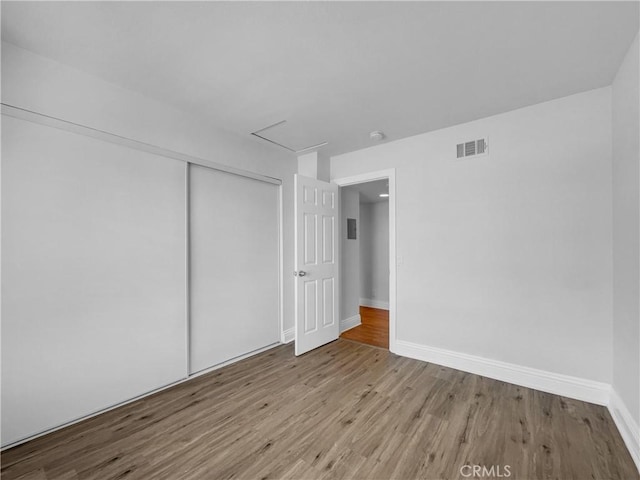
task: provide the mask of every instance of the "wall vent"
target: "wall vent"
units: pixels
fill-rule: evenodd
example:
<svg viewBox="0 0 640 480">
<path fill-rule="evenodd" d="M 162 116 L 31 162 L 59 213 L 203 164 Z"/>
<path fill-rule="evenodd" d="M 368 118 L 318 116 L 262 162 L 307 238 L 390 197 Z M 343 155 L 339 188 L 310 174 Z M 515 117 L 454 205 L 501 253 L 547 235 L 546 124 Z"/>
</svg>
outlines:
<svg viewBox="0 0 640 480">
<path fill-rule="evenodd" d="M 487 155 L 488 151 L 488 143 L 487 138 L 483 138 L 477 140 L 469 141 L 457 144 L 456 147 L 456 158 L 476 157 L 481 156 Z"/>
</svg>

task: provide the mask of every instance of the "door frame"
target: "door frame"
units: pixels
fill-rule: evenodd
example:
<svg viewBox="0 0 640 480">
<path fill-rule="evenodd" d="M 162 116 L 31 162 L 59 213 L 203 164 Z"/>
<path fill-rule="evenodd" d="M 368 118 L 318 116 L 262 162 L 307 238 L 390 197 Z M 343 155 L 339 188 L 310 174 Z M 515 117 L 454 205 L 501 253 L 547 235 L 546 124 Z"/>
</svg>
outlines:
<svg viewBox="0 0 640 480">
<path fill-rule="evenodd" d="M 389 280 L 389 351 L 396 353 L 397 312 L 396 308 L 397 296 L 397 269 L 396 234 L 396 168 L 382 170 L 357 174 L 352 176 L 332 179 L 331 181 L 341 187 L 379 180 L 388 180 L 389 186 L 389 269 L 390 273 Z M 339 264 L 339 275 L 341 280 L 342 272 Z M 344 228 L 341 224 L 340 231 Z"/>
</svg>

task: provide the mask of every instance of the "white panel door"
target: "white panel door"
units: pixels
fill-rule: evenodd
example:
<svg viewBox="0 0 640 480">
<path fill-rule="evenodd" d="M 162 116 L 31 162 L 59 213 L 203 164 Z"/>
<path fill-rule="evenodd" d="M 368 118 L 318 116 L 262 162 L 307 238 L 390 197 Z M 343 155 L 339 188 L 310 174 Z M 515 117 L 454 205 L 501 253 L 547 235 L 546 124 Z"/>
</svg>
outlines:
<svg viewBox="0 0 640 480">
<path fill-rule="evenodd" d="M 279 186 L 261 181 L 191 164 L 190 174 L 190 373 L 195 373 L 239 356 L 279 342 L 280 335 L 279 300 Z"/>
<path fill-rule="evenodd" d="M 295 272 L 296 277 L 295 290 L 295 354 L 299 355 L 339 338 L 338 265 L 337 261 L 338 229 L 338 186 L 307 177 L 295 175 Z"/>
<path fill-rule="evenodd" d="M 92 413 L 186 377 L 187 373 L 186 334 L 186 185 L 184 163 L 74 133 L 2 115 L 2 441 L 5 445 Z"/>
</svg>

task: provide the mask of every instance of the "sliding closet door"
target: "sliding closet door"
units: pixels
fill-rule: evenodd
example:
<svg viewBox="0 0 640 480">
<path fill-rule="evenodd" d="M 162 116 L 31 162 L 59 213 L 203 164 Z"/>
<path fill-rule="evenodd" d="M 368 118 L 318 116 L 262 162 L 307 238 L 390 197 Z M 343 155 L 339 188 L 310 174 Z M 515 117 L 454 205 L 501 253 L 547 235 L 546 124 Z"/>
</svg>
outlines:
<svg viewBox="0 0 640 480">
<path fill-rule="evenodd" d="M 194 373 L 279 341 L 279 186 L 272 184 L 191 164 L 190 169 L 190 346 L 190 372 Z"/>
<path fill-rule="evenodd" d="M 89 137 L 2 115 L 2 440 L 5 445 L 92 413 L 185 377 L 187 372 L 186 331 L 186 164 Z"/>
</svg>

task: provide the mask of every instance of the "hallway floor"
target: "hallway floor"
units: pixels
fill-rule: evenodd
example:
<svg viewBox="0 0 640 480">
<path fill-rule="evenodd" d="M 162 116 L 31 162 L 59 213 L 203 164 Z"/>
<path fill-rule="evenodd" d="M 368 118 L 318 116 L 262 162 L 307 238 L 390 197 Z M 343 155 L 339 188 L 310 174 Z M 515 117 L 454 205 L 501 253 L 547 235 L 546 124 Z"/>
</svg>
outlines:
<svg viewBox="0 0 640 480">
<path fill-rule="evenodd" d="M 389 311 L 375 308 L 360 306 L 361 325 L 341 333 L 340 337 L 346 339 L 387 349 L 389 348 Z"/>
</svg>

